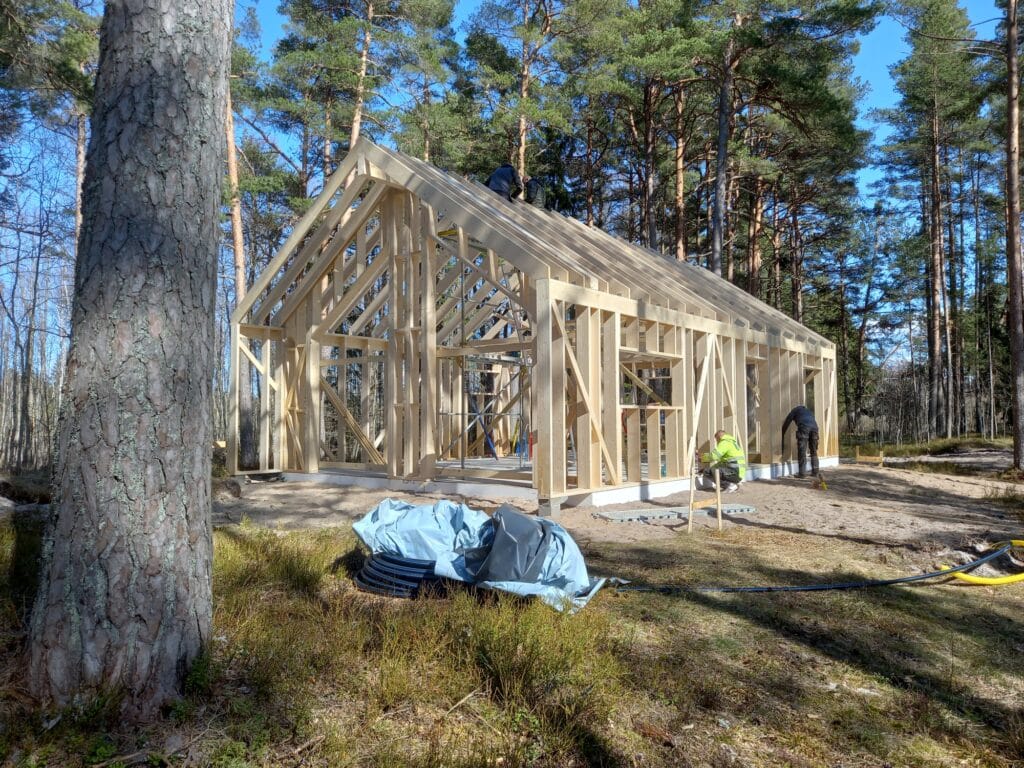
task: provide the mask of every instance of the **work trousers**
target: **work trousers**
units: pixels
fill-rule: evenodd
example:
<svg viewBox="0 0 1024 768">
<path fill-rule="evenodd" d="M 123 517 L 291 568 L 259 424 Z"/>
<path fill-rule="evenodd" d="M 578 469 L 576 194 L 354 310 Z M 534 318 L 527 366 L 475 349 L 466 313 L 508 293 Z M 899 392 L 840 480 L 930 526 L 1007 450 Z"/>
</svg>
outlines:
<svg viewBox="0 0 1024 768">
<path fill-rule="evenodd" d="M 738 485 L 741 481 L 737 467 L 732 465 L 725 465 L 718 468 L 720 477 L 723 484 L 733 483 Z M 709 484 L 713 485 L 714 481 L 714 468 L 703 469 L 703 474 Z"/>
<path fill-rule="evenodd" d="M 819 472 L 818 445 L 819 445 L 819 431 L 816 429 L 806 429 L 798 428 L 797 433 L 797 441 L 799 466 L 798 474 L 804 474 L 805 463 L 809 452 L 810 456 L 812 475 L 817 476 Z"/>
</svg>

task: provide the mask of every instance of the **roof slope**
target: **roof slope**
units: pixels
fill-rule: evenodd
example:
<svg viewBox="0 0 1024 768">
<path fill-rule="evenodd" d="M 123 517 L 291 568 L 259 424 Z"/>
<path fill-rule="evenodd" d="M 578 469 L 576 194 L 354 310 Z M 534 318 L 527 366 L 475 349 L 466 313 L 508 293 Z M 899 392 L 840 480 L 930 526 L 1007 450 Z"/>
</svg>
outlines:
<svg viewBox="0 0 1024 768">
<path fill-rule="evenodd" d="M 607 292 L 765 332 L 780 334 L 832 348 L 830 341 L 710 271 L 633 244 L 571 218 L 521 202 L 509 202 L 478 182 L 451 175 L 424 161 L 361 139 L 351 153 L 370 162 L 372 175 L 383 174 L 390 183 L 409 190 L 433 206 L 439 215 L 462 227 L 471 236 L 533 278 L 552 277 L 584 285 L 591 283 Z"/>
</svg>

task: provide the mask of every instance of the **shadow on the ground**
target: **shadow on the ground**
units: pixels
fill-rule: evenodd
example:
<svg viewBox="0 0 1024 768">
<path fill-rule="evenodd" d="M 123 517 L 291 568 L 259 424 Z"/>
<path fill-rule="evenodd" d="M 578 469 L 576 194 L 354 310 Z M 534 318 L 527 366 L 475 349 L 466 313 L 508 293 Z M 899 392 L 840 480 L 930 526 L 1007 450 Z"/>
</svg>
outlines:
<svg viewBox="0 0 1024 768">
<path fill-rule="evenodd" d="M 963 587 L 938 589 L 925 585 L 829 592 L 749 594 L 697 592 L 645 595 L 636 606 L 619 606 L 626 613 L 651 611 L 660 623 L 670 618 L 683 624 L 694 606 L 750 623 L 782 639 L 862 671 L 920 699 L 920 707 L 939 707 L 986 730 L 986 739 L 997 746 L 1002 729 L 1015 728 L 1022 711 L 973 687 L 975 680 L 1019 674 L 1019 638 L 1024 636 L 1024 620 L 1010 610 L 1002 612 L 986 604 L 983 591 Z M 845 570 L 818 572 L 771 565 L 745 548 L 742 557 L 723 557 L 720 547 L 681 552 L 664 546 L 604 545 L 586 554 L 595 570 L 637 579 L 636 585 L 655 585 L 665 580 L 681 586 L 798 585 L 862 580 L 865 576 Z M 730 685 L 756 689 L 761 717 L 778 707 L 790 709 L 811 692 L 799 690 L 808 682 L 774 678 L 770 667 L 751 674 L 748 660 L 731 673 L 725 669 Z M 941 716 L 931 726 L 950 737 L 964 738 Z M 697 697 L 711 698 L 712 710 L 716 693 L 697 690 Z M 777 652 L 771 644 L 766 644 L 768 657 Z M 681 657 L 670 664 L 685 663 Z M 695 668 L 694 675 L 707 674 Z"/>
<path fill-rule="evenodd" d="M 776 487 L 793 488 L 795 505 L 806 499 L 808 504 L 842 506 L 841 514 L 848 517 L 850 507 L 862 507 L 866 513 L 880 512 L 892 515 L 894 523 L 901 517 L 922 526 L 919 541 L 948 546 L 962 545 L 968 539 L 992 538 L 1001 539 L 1020 533 L 1020 524 L 1012 513 L 992 499 L 975 498 L 921 484 L 917 473 L 858 466 L 854 468 L 832 468 L 825 470 L 828 490 L 813 490 L 809 482 L 786 477 L 770 481 Z M 730 522 L 762 529 L 806 534 L 867 545 L 890 546 L 912 549 L 919 545 L 906 541 L 906 531 L 887 539 L 883 536 L 859 536 L 855 533 L 840 533 L 802 528 L 798 525 L 767 522 L 752 516 L 728 516 Z M 684 506 L 689 502 L 686 493 L 649 502 L 653 506 L 667 508 Z M 694 501 L 701 506 L 713 505 L 716 497 L 703 495 Z M 742 492 L 739 499 L 734 496 L 723 496 L 723 503 L 745 502 Z M 756 494 L 758 480 L 749 485 L 750 492 Z M 974 483 L 971 479 L 950 476 L 953 480 Z M 847 527 L 856 530 L 856 520 L 851 520 Z M 926 527 L 928 522 L 935 522 L 936 526 Z M 805 495 L 815 493 L 813 500 Z"/>
</svg>

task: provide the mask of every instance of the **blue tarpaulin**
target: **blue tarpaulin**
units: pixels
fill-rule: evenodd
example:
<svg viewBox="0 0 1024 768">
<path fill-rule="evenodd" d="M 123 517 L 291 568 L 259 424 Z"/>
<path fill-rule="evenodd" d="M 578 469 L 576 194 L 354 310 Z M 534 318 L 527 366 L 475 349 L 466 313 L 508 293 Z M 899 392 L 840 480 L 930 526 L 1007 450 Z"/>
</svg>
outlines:
<svg viewBox="0 0 1024 768">
<path fill-rule="evenodd" d="M 546 519 L 527 517 L 509 507 L 500 508 L 493 518 L 480 511 L 449 501 L 440 501 L 433 505 L 417 505 L 386 498 L 352 527 L 361 540 L 374 553 L 384 553 L 401 557 L 435 561 L 434 571 L 437 576 L 474 584 L 483 588 L 500 590 L 523 596 L 536 596 L 556 609 L 574 611 L 582 608 L 604 584 L 604 579 L 590 579 L 580 550 L 569 534 L 558 524 Z M 486 575 L 505 574 L 499 581 Z"/>
</svg>

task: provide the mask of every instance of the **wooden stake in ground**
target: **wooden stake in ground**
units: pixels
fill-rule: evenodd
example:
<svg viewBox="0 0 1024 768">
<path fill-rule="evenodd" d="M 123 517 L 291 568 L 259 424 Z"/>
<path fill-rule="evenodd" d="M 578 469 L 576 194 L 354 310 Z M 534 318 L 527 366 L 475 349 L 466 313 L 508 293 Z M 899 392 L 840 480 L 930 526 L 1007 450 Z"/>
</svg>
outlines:
<svg viewBox="0 0 1024 768">
<path fill-rule="evenodd" d="M 714 471 L 714 479 L 716 491 L 716 508 L 718 527 L 719 532 L 723 530 L 722 506 L 721 491 L 721 479 L 720 470 L 716 468 Z"/>
<path fill-rule="evenodd" d="M 694 510 L 694 506 L 696 479 L 696 461 L 691 460 L 690 486 L 689 499 L 689 511 L 687 525 L 687 532 L 692 533 Z"/>
<path fill-rule="evenodd" d="M 111 691 L 121 696 L 123 719 L 146 720 L 181 694 L 186 672 L 209 641 L 212 617 L 210 469 L 212 441 L 211 385 L 215 359 L 214 322 L 217 253 L 219 244 L 232 0 L 124 0 L 106 3 L 83 199 L 83 226 L 77 260 L 71 336 L 56 456 L 53 514 L 43 544 L 44 562 L 29 632 L 28 680 L 32 693 L 48 706 L 67 707 Z"/>
</svg>

